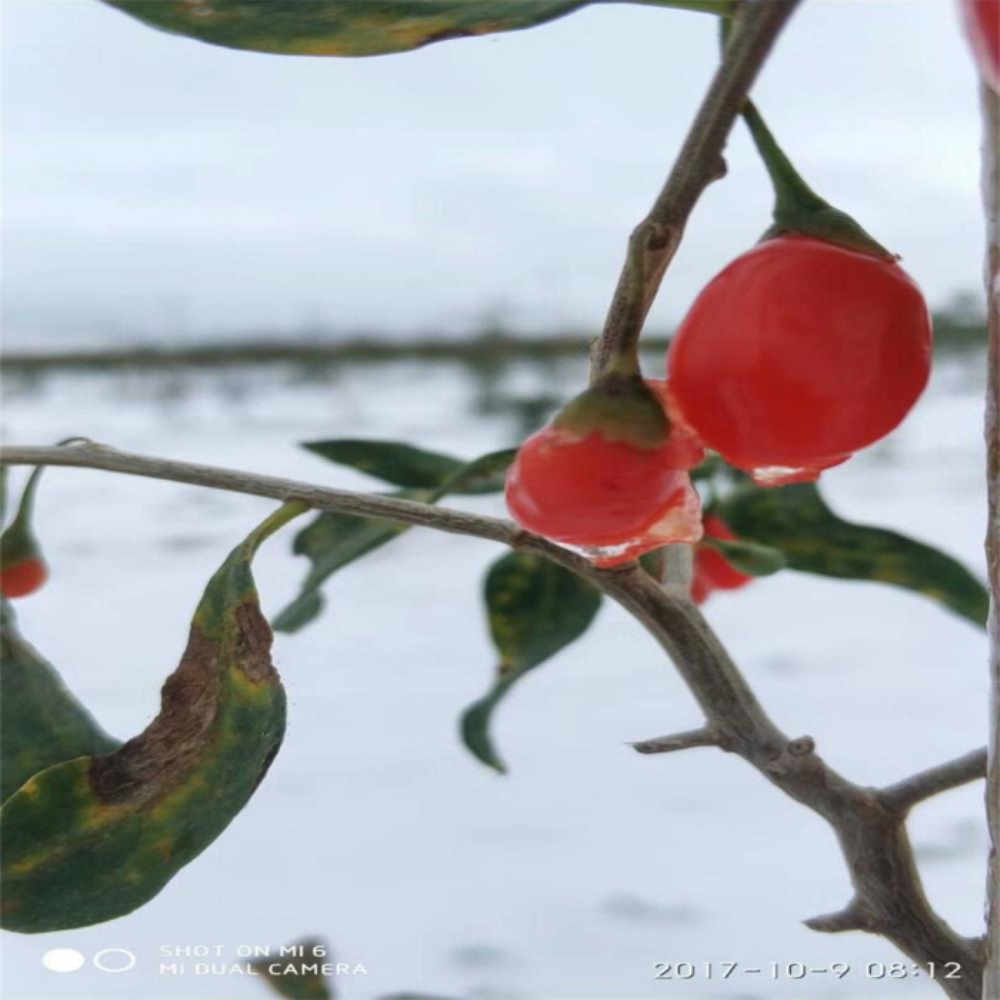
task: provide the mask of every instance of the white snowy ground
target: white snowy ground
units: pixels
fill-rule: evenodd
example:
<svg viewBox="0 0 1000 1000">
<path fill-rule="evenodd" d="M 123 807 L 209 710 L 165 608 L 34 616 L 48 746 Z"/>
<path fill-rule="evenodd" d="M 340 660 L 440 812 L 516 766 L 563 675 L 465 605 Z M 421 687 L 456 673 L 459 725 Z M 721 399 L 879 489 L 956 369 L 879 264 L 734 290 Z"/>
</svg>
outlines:
<svg viewBox="0 0 1000 1000">
<path fill-rule="evenodd" d="M 939 995 L 925 977 L 872 980 L 865 966 L 901 960 L 892 948 L 868 935 L 816 935 L 799 921 L 847 902 L 848 884 L 829 829 L 734 758 L 708 749 L 644 759 L 622 744 L 699 724 L 693 701 L 651 640 L 621 611 L 606 605 L 587 637 L 524 682 L 500 709 L 496 738 L 512 772 L 501 778 L 479 766 L 456 741 L 455 717 L 487 686 L 493 664 L 479 600 L 481 570 L 500 551 L 490 544 L 416 530 L 334 579 L 325 617 L 299 635 L 277 637 L 275 654 L 291 698 L 287 743 L 255 799 L 215 844 L 142 911 L 86 930 L 35 936 L 4 935 L 6 1000 L 48 998 L 262 998 L 267 989 L 241 974 L 198 975 L 196 959 L 161 958 L 163 948 L 222 946 L 221 964 L 233 967 L 239 946 L 277 946 L 314 933 L 332 940 L 337 960 L 368 971 L 337 980 L 344 1000 L 412 989 L 468 998 L 913 998 Z M 985 738 L 985 637 L 924 599 L 890 589 L 786 573 L 710 603 L 708 614 L 777 721 L 793 735 L 810 733 L 830 762 L 860 783 L 885 783 L 980 745 Z M 19 607 L 22 627 L 109 731 L 124 738 L 140 731 L 157 709 L 159 685 L 177 662 L 199 592 L 224 555 L 272 505 L 253 499 L 88 471 L 51 470 L 40 493 L 39 524 L 53 568 L 51 585 Z M 33 393 L 8 383 L 4 428 L 8 443 L 43 443 L 77 433 L 129 449 L 358 487 L 372 485 L 294 447 L 296 440 L 328 436 L 399 437 L 469 456 L 510 442 L 506 424 L 467 415 L 471 388 L 451 371 L 401 366 L 326 384 L 293 381 L 286 371 L 150 380 L 134 377 L 51 378 Z M 984 497 L 979 386 L 959 368 L 948 365 L 904 428 L 878 449 L 826 475 L 825 491 L 841 514 L 931 539 L 981 571 Z M 947 919 L 970 935 L 980 928 L 986 842 L 977 786 L 921 806 L 912 824 L 930 895 Z M 289 529 L 257 558 L 264 607 L 274 612 L 292 595 L 305 564 L 289 555 Z M 87 966 L 71 975 L 45 971 L 40 957 L 51 948 L 76 948 L 87 956 L 112 946 L 136 953 L 135 969 L 115 976 Z M 842 981 L 819 971 L 804 981 L 770 980 L 771 962 L 851 966 Z M 695 963 L 694 980 L 654 979 L 657 963 Z M 161 974 L 160 961 L 185 963 L 186 974 Z M 499 499 L 470 501 L 473 508 L 498 513 Z M 722 963 L 741 963 L 725 982 Z"/>
</svg>

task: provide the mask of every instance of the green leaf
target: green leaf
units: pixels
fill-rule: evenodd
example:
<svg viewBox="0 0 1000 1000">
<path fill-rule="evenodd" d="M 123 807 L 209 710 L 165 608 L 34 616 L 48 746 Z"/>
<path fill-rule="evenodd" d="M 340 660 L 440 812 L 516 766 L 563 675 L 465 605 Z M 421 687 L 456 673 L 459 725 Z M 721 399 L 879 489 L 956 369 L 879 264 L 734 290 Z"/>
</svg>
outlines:
<svg viewBox="0 0 1000 1000">
<path fill-rule="evenodd" d="M 107 735 L 66 687 L 57 672 L 18 632 L 13 610 L 7 601 L 0 599 L 0 802 L 4 802 L 35 774 L 49 767 L 81 756 L 110 753 L 118 748 L 119 742 Z"/>
<path fill-rule="evenodd" d="M 103 0 L 110 5 L 150 26 L 224 47 L 281 54 L 325 56 L 367 56 L 412 50 L 437 41 L 528 28 L 548 22 L 594 3 L 611 0 Z M 651 5 L 723 13 L 726 0 L 633 0 Z"/>
<path fill-rule="evenodd" d="M 291 634 L 298 631 L 321 614 L 325 604 L 325 600 L 322 594 L 318 589 L 304 590 L 270 621 L 274 631 Z"/>
<path fill-rule="evenodd" d="M 436 500 L 450 494 L 482 495 L 500 492 L 504 489 L 507 470 L 517 456 L 517 448 L 512 448 L 491 452 L 465 463 L 439 484 L 433 499 Z"/>
<path fill-rule="evenodd" d="M 728 540 L 706 535 L 699 544 L 715 549 L 721 554 L 739 571 L 747 575 L 757 577 L 771 575 L 786 567 L 788 563 L 782 552 L 772 547 L 752 542 Z"/>
<path fill-rule="evenodd" d="M 497 492 L 503 489 L 505 471 L 516 454 L 515 448 L 487 454 L 471 462 L 397 442 L 356 439 L 337 439 L 304 443 L 303 447 L 322 457 L 341 465 L 345 465 L 399 487 L 462 494 L 480 494 Z"/>
<path fill-rule="evenodd" d="M 331 1000 L 334 996 L 328 977 L 315 969 L 331 963 L 329 948 L 324 942 L 317 940 L 308 940 L 295 944 L 291 954 L 274 955 L 251 963 L 258 976 L 280 997 L 290 1000 Z"/>
<path fill-rule="evenodd" d="M 195 613 L 186 650 L 179 665 L 164 685 L 160 713 L 142 734 L 110 753 L 82 755 L 46 768 L 27 781 L 0 808 L 2 850 L 3 928 L 26 934 L 86 926 L 125 915 L 151 900 L 182 867 L 208 847 L 247 803 L 279 749 L 285 728 L 285 693 L 270 657 L 271 631 L 261 612 L 250 563 L 261 542 L 305 507 L 291 502 L 272 515 L 235 549 L 209 583 Z"/>
<path fill-rule="evenodd" d="M 460 724 L 463 741 L 479 760 L 501 772 L 506 771 L 493 746 L 489 731 L 492 715 L 498 703 L 521 677 L 579 638 L 591 624 L 600 606 L 602 596 L 594 587 L 574 574 L 539 556 L 529 553 L 512 552 L 502 557 L 492 565 L 486 577 L 484 593 L 491 635 L 500 656 L 500 663 L 494 685 L 486 695 L 465 709 Z"/>
<path fill-rule="evenodd" d="M 338 570 L 387 543 L 407 530 L 408 526 L 384 520 L 378 520 L 336 513 L 321 513 L 295 537 L 293 553 L 307 557 L 312 565 L 296 597 L 271 622 L 277 632 L 294 633 L 315 619 L 325 605 L 318 589 Z M 426 496 L 426 491 L 402 491 L 394 495 L 406 499 L 418 499 Z"/>
<path fill-rule="evenodd" d="M 858 525 L 841 519 L 829 509 L 814 484 L 803 484 L 774 489 L 762 489 L 747 485 L 740 487 L 721 504 L 723 518 L 736 535 L 781 550 L 790 569 L 838 578 L 877 581 L 921 593 L 980 626 L 985 626 L 990 596 L 981 582 L 958 561 L 934 548 L 890 530 Z"/>
<path fill-rule="evenodd" d="M 396 493 L 396 497 L 431 503 L 450 493 L 483 494 L 502 490 L 506 471 L 516 454 L 516 449 L 507 449 L 487 454 L 469 462 L 391 442 L 341 440 L 306 444 L 307 448 L 332 460 L 408 488 Z M 279 632 L 293 633 L 313 621 L 324 607 L 318 590 L 334 573 L 406 532 L 409 526 L 386 521 L 334 513 L 323 513 L 299 533 L 293 547 L 294 553 L 305 556 L 313 563 L 295 599 L 274 618 L 273 627 Z"/>
<path fill-rule="evenodd" d="M 401 442 L 356 439 L 337 439 L 302 443 L 304 448 L 332 462 L 350 467 L 373 477 L 403 488 L 418 489 L 433 489 L 465 465 L 461 460 L 442 454 L 417 448 Z"/>
<path fill-rule="evenodd" d="M 40 480 L 45 467 L 39 466 L 33 470 L 24 488 L 16 515 L 11 522 L 0 534 L 0 572 L 27 559 L 41 559 L 42 555 L 40 546 L 34 533 L 33 523 L 34 505 Z"/>
</svg>

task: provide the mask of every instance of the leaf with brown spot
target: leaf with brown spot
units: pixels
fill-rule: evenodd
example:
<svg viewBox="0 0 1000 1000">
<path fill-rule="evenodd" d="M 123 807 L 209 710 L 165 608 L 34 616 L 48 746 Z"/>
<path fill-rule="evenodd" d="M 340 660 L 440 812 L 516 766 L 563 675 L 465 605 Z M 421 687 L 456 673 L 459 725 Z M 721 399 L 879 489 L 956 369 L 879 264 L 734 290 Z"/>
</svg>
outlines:
<svg viewBox="0 0 1000 1000">
<path fill-rule="evenodd" d="M 2 927 L 26 934 L 86 926 L 125 915 L 152 899 L 182 867 L 208 847 L 247 803 L 280 747 L 285 727 L 285 693 L 270 657 L 271 630 L 261 611 L 251 569 L 252 556 L 267 537 L 306 508 L 291 502 L 272 515 L 235 549 L 210 581 L 195 613 L 186 650 L 179 665 L 163 687 L 160 713 L 144 732 L 112 752 L 79 756 L 40 770 L 0 807 Z"/>
</svg>

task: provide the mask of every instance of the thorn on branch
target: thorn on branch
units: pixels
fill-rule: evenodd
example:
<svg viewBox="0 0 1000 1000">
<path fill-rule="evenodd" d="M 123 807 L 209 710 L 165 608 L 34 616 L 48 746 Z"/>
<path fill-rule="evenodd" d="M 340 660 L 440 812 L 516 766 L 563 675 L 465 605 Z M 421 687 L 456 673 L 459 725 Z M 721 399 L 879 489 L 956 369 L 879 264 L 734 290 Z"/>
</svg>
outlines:
<svg viewBox="0 0 1000 1000">
<path fill-rule="evenodd" d="M 706 726 L 698 729 L 632 743 L 628 744 L 639 753 L 647 755 L 672 752 L 697 747 L 713 746 L 722 749 L 729 749 L 728 742 L 716 728 Z"/>
<path fill-rule="evenodd" d="M 845 932 L 870 930 L 871 924 L 864 914 L 861 906 L 856 899 L 842 910 L 808 919 L 803 922 L 806 926 L 815 931 L 825 933 L 841 933 Z"/>
</svg>

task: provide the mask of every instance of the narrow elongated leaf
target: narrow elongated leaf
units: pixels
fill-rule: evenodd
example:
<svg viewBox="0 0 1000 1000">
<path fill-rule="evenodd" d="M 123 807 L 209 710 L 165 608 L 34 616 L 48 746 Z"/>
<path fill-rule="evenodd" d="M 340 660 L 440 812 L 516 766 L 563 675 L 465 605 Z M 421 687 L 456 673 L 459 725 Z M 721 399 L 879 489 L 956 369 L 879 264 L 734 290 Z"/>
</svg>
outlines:
<svg viewBox="0 0 1000 1000">
<path fill-rule="evenodd" d="M 508 449 L 488 454 L 470 462 L 398 442 L 356 439 L 337 439 L 304 443 L 303 447 L 320 456 L 336 463 L 350 467 L 396 486 L 411 489 L 442 490 L 434 499 L 446 493 L 461 494 L 482 494 L 498 492 L 503 489 L 505 473 L 516 454 L 516 449 Z"/>
<path fill-rule="evenodd" d="M 64 685 L 57 672 L 18 632 L 13 610 L 7 601 L 0 599 L 0 803 L 5 801 L 30 778 L 43 769 L 81 756 L 110 753 L 121 744 L 104 732 L 83 706 Z"/>
<path fill-rule="evenodd" d="M 740 540 L 728 540 L 706 535 L 699 544 L 715 549 L 723 555 L 735 568 L 748 575 L 757 577 L 771 575 L 786 567 L 788 563 L 782 552 L 772 547 L 757 543 Z"/>
<path fill-rule="evenodd" d="M 489 453 L 469 462 L 391 442 L 340 440 L 306 444 L 307 448 L 340 464 L 345 464 L 398 485 L 411 487 L 393 494 L 398 497 L 432 503 L 450 493 L 477 494 L 495 492 L 503 488 L 505 472 L 516 454 L 516 448 Z M 322 611 L 323 602 L 319 589 L 334 573 L 406 532 L 409 526 L 386 521 L 324 512 L 298 534 L 293 547 L 294 553 L 306 556 L 312 564 L 296 598 L 274 618 L 273 627 L 279 632 L 295 633 L 315 619 Z"/>
<path fill-rule="evenodd" d="M 574 574 L 537 555 L 513 551 L 492 564 L 486 578 L 484 593 L 491 636 L 500 656 L 496 680 L 488 693 L 465 710 L 460 723 L 462 738 L 469 749 L 479 760 L 501 772 L 506 768 L 495 751 L 489 730 L 494 709 L 513 685 L 527 673 L 576 640 L 588 629 L 600 606 L 602 596 L 594 587 Z"/>
<path fill-rule="evenodd" d="M 302 443 L 304 448 L 330 461 L 353 468 L 361 472 L 399 487 L 414 489 L 434 489 L 466 464 L 459 459 L 398 442 L 357 439 L 337 439 Z"/>
<path fill-rule="evenodd" d="M 164 685 L 160 713 L 142 734 L 109 753 L 80 756 L 44 769 L 21 786 L 0 808 L 2 844 L 2 926 L 15 932 L 36 933 L 85 926 L 125 915 L 153 898 L 179 870 L 207 847 L 242 809 L 265 774 L 282 741 L 285 724 L 285 693 L 270 657 L 271 631 L 261 612 L 251 570 L 251 558 L 264 539 L 305 508 L 290 503 L 269 518 L 234 550 L 210 581 L 195 613 L 186 650 L 178 667 Z"/>
<path fill-rule="evenodd" d="M 323 583 L 344 566 L 382 546 L 407 530 L 407 526 L 383 520 L 377 520 L 335 513 L 321 513 L 296 536 L 293 546 L 294 554 L 306 556 L 312 564 L 296 598 L 275 617 L 272 623 L 276 631 L 288 633 L 296 632 L 317 617 L 323 608 L 323 600 L 319 590 Z M 395 495 L 412 499 L 426 494 L 405 491 Z"/>
<path fill-rule="evenodd" d="M 791 569 L 838 578 L 877 581 L 914 591 L 934 600 L 980 626 L 985 624 L 990 601 L 985 586 L 960 562 L 930 546 L 890 530 L 853 524 L 838 517 L 827 505 L 813 483 L 773 489 L 761 489 L 745 484 L 722 502 L 723 518 L 737 535 L 780 550 Z"/>
<path fill-rule="evenodd" d="M 504 449 L 489 453 L 467 462 L 440 483 L 433 498 L 437 500 L 451 494 L 469 494 L 474 495 L 496 493 L 504 489 L 507 470 L 516 457 L 517 448 Z"/>
<path fill-rule="evenodd" d="M 282 54 L 324 56 L 365 56 L 407 51 L 438 41 L 521 29 L 543 24 L 601 0 L 104 0 L 104 2 L 154 27 L 224 47 Z M 652 5 L 721 13 L 725 0 L 633 0 Z"/>
</svg>

